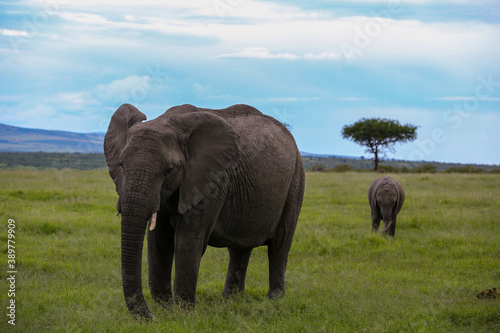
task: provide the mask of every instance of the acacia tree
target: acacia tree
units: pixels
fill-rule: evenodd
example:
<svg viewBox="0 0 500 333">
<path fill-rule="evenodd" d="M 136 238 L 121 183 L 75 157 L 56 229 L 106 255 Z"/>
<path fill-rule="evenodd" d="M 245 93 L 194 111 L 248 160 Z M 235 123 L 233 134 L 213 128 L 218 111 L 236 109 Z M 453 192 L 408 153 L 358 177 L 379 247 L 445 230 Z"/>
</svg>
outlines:
<svg viewBox="0 0 500 333">
<path fill-rule="evenodd" d="M 374 171 L 378 171 L 379 159 L 379 154 L 385 154 L 386 151 L 395 152 L 394 147 L 396 143 L 403 143 L 415 140 L 417 136 L 416 132 L 417 126 L 409 124 L 402 125 L 396 120 L 376 118 L 363 118 L 351 125 L 345 125 L 342 129 L 342 134 L 343 138 L 351 140 L 358 144 L 367 147 L 366 152 L 374 153 Z"/>
</svg>

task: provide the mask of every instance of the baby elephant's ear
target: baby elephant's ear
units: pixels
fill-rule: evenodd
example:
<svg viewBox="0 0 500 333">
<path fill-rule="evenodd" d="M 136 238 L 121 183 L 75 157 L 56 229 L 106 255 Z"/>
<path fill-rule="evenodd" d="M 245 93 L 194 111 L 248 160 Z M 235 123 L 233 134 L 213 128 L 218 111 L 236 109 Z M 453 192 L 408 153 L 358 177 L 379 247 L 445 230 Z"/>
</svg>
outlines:
<svg viewBox="0 0 500 333">
<path fill-rule="evenodd" d="M 239 151 L 237 135 L 229 123 L 220 117 L 210 113 L 201 111 L 202 112 L 194 112 L 173 117 L 172 122 L 181 130 L 180 141 L 183 141 L 186 147 L 186 170 L 180 186 L 180 192 L 178 212 L 184 214 L 203 200 L 207 198 L 213 198 L 222 185 L 223 181 L 227 175 L 227 170 L 236 166 L 239 158 Z"/>
<path fill-rule="evenodd" d="M 126 144 L 127 134 L 128 130 L 137 123 L 146 120 L 146 116 L 136 108 L 129 104 L 122 104 L 115 112 L 111 119 L 104 141 L 104 151 L 107 164 L 109 169 L 109 173 L 115 184 L 117 193 L 120 195 L 123 177 L 121 165 L 119 165 L 121 153 Z"/>
<path fill-rule="evenodd" d="M 399 181 L 395 181 L 395 184 L 398 192 L 397 209 L 398 214 L 403 205 L 405 198 L 405 192 L 403 187 Z"/>
</svg>

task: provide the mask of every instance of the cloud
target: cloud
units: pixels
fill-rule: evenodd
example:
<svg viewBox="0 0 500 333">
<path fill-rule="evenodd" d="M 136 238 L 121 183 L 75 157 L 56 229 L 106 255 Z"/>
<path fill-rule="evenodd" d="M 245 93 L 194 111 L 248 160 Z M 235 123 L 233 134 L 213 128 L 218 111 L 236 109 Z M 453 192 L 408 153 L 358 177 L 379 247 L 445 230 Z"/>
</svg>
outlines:
<svg viewBox="0 0 500 333">
<path fill-rule="evenodd" d="M 469 3 L 478 4 L 494 4 L 496 0 L 478 0 L 474 1 L 468 0 L 399 0 L 391 2 L 395 3 L 407 4 L 413 4 L 422 5 L 430 3 L 435 4 L 471 4 Z M 375 3 L 386 4 L 389 2 L 386 0 L 352 0 L 349 2 L 362 3 Z M 336 2 L 342 3 L 345 1 L 343 0 L 331 1 Z"/>
<path fill-rule="evenodd" d="M 281 3 L 249 0 L 232 1 L 220 0 L 209 1 L 197 0 L 185 2 L 149 0 L 139 6 L 133 1 L 104 1 L 102 6 L 97 0 L 87 1 L 77 0 L 60 7 L 61 11 L 52 12 L 64 20 L 60 29 L 64 33 L 60 43 L 100 48 L 104 45 L 136 45 L 147 48 L 157 48 L 159 44 L 155 34 L 170 36 L 203 39 L 217 42 L 217 47 L 203 45 L 196 50 L 205 57 L 295 60 L 335 60 L 344 59 L 351 61 L 361 58 L 386 60 L 397 59 L 415 59 L 457 63 L 479 58 L 487 50 L 499 50 L 496 42 L 500 37 L 500 31 L 497 25 L 475 21 L 439 23 L 403 19 L 400 10 L 375 12 L 370 16 L 357 15 L 338 17 L 333 10 L 307 10 L 299 7 Z M 30 32 L 2 29 L 0 33 L 25 36 Z M 220 1 L 228 6 L 221 17 L 214 6 Z M 405 2 L 417 4 L 428 1 L 418 0 L 401 1 L 400 8 Z M 116 11 L 110 12 L 107 4 L 121 7 Z M 361 2 L 384 2 L 366 0 Z"/>
<path fill-rule="evenodd" d="M 230 53 L 223 54 L 217 57 L 224 58 L 247 58 L 268 59 L 279 59 L 294 60 L 299 59 L 297 55 L 289 53 L 272 53 L 264 47 L 248 47 L 241 51 Z"/>
<path fill-rule="evenodd" d="M 95 93 L 96 98 L 103 102 L 108 103 L 124 102 L 133 103 L 138 103 L 143 102 L 156 96 L 162 91 L 168 88 L 166 84 L 166 77 L 144 75 L 144 76 L 131 75 L 123 79 L 112 80 L 112 83 L 99 85 L 95 88 Z"/>
<path fill-rule="evenodd" d="M 48 97 L 43 101 L 47 104 L 52 105 L 62 110 L 66 113 L 71 114 L 85 114 L 87 110 L 92 107 L 99 105 L 99 101 L 95 98 L 93 94 L 87 91 L 81 91 L 79 92 L 71 92 L 59 93 L 53 96 Z"/>
<path fill-rule="evenodd" d="M 307 53 L 302 55 L 295 54 L 287 52 L 281 53 L 274 53 L 270 52 L 267 48 L 263 47 L 248 47 L 243 50 L 231 53 L 228 53 L 217 56 L 217 57 L 222 58 L 243 58 L 266 59 L 273 59 L 296 60 L 302 59 L 315 60 L 326 60 L 331 59 L 335 60 L 340 59 L 340 55 L 336 53 L 326 52 L 322 52 L 318 54 L 311 53 Z"/>
<path fill-rule="evenodd" d="M 302 56 L 302 58 L 306 59 L 315 60 L 328 60 L 328 59 L 332 60 L 336 60 L 341 58 L 341 56 L 339 53 L 329 52 L 324 51 L 324 52 L 319 53 L 317 54 L 311 53 L 307 53 Z"/>
<path fill-rule="evenodd" d="M 94 14 L 88 13 L 65 12 L 55 12 L 55 14 L 64 19 L 75 23 L 77 22 L 81 23 L 90 24 L 105 24 L 110 22 L 107 19 L 102 16 Z"/>
<path fill-rule="evenodd" d="M 260 21 L 265 20 L 286 21 L 304 19 L 315 19 L 319 17 L 325 17 L 325 14 L 318 11 L 308 11 L 294 6 L 276 3 L 262 1 L 246 0 L 226 1 L 228 0 L 212 0 L 212 12 L 208 10 L 204 13 L 209 15 L 214 13 L 213 9 L 220 18 L 231 18 L 259 20 Z"/>
<path fill-rule="evenodd" d="M 25 31 L 14 30 L 6 29 L 0 29 L 0 34 L 1 34 L 5 36 L 23 37 L 27 37 L 28 35 L 29 34 Z"/>
<path fill-rule="evenodd" d="M 464 101 L 472 101 L 476 100 L 483 101 L 496 102 L 500 102 L 500 98 L 492 97 L 484 97 L 464 96 L 447 96 L 449 97 L 444 97 L 434 98 L 434 100 L 445 101 L 459 102 Z"/>
<path fill-rule="evenodd" d="M 3 123 L 20 126 L 25 126 L 35 128 L 47 128 L 47 123 L 53 119 L 58 116 L 59 113 L 54 107 L 43 104 L 37 104 L 24 108 L 20 108 L 16 106 L 12 107 L 2 106 L 2 112 L 0 115 L 0 123 Z"/>
<path fill-rule="evenodd" d="M 280 103 L 299 102 L 308 102 L 321 100 L 321 98 L 319 97 L 270 97 L 268 98 L 258 99 L 254 99 L 253 102 L 276 102 Z"/>
<path fill-rule="evenodd" d="M 209 1 L 203 0 L 178 1 L 174 0 L 148 0 L 139 2 L 134 0 L 107 0 L 103 1 L 97 0 L 71 0 L 68 4 L 68 6 L 79 10 L 98 7 L 105 8 L 111 5 L 121 11 L 125 9 L 133 9 L 134 15 L 166 13 L 186 17 L 201 17 L 223 19 L 252 19 L 261 20 L 274 19 L 285 20 L 323 16 L 320 11 L 306 11 L 294 6 L 263 1 L 247 0 L 213 0 Z M 42 6 L 47 0 L 34 0 Z"/>
<path fill-rule="evenodd" d="M 358 97 L 340 97 L 335 99 L 338 101 L 350 101 L 354 102 L 355 101 L 369 101 L 376 100 L 372 98 Z"/>
<path fill-rule="evenodd" d="M 20 95 L 0 95 L 0 103 L 14 103 L 12 102 L 18 103 L 22 101 L 24 97 Z"/>
</svg>

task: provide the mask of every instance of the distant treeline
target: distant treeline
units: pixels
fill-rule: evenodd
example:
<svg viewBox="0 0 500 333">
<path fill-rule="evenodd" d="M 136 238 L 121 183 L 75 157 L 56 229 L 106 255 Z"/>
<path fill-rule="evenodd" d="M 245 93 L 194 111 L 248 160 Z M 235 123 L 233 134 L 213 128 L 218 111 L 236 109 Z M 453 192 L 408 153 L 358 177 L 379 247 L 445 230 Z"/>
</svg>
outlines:
<svg viewBox="0 0 500 333">
<path fill-rule="evenodd" d="M 448 169 L 439 171 L 435 165 L 429 164 L 424 164 L 424 165 L 411 169 L 405 166 L 397 168 L 393 166 L 388 165 L 383 168 L 379 168 L 378 172 L 383 173 L 438 173 L 436 172 L 445 173 L 493 173 L 500 174 L 500 168 L 488 170 L 482 168 L 478 168 L 468 165 L 460 167 L 452 167 Z M 348 164 L 340 164 L 331 169 L 325 169 L 325 167 L 321 165 L 315 165 L 308 170 L 315 172 L 348 172 L 352 171 L 361 172 L 371 172 L 374 170 L 372 168 L 366 169 L 357 169 L 352 166 Z"/>
<path fill-rule="evenodd" d="M 0 169 L 13 168 L 20 168 L 47 169 L 51 168 L 60 169 L 69 168 L 83 170 L 85 170 L 108 167 L 103 154 L 99 153 L 91 153 L 87 154 L 79 153 L 43 153 L 45 152 L 31 153 L 3 152 L 0 155 Z"/>
<path fill-rule="evenodd" d="M 400 173 L 434 173 L 438 172 L 459 173 L 482 173 L 487 172 L 496 173 L 500 173 L 500 165 L 465 164 L 436 162 L 418 161 L 388 160 L 383 160 L 379 166 L 379 172 Z M 302 158 L 306 170 L 315 171 L 347 172 L 350 171 L 373 171 L 373 160 L 369 159 L 354 159 L 335 157 L 319 157 L 303 156 Z"/>
<path fill-rule="evenodd" d="M 42 152 L 34 153 L 0 152 L 0 169 L 12 168 L 33 169 L 60 169 L 69 168 L 83 170 L 87 170 L 99 168 L 108 168 L 103 153 L 92 153 L 88 154 L 78 153 L 46 153 Z M 488 165 L 472 165 L 430 162 L 396 161 L 383 161 L 380 166 L 381 172 L 400 173 L 434 173 L 439 172 L 462 173 L 481 173 L 485 172 L 500 173 L 500 166 Z M 304 166 L 306 170 L 315 171 L 328 171 L 337 172 L 360 171 L 371 171 L 373 167 L 373 161 L 368 159 L 352 159 L 340 157 L 319 157 L 303 156 Z"/>
</svg>

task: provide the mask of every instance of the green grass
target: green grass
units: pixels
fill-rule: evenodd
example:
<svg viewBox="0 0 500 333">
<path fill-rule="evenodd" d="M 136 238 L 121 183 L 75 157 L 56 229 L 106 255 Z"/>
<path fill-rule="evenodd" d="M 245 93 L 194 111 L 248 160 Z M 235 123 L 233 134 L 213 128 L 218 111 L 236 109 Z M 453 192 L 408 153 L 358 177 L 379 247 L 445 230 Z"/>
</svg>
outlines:
<svg viewBox="0 0 500 333">
<path fill-rule="evenodd" d="M 265 248 L 255 248 L 249 266 L 245 294 L 228 300 L 221 297 L 228 261 L 227 250 L 209 248 L 202 261 L 198 289 L 198 303 L 194 309 L 182 309 L 176 306 L 164 308 L 153 303 L 146 282 L 143 278 L 145 296 L 156 318 L 150 324 L 134 320 L 126 308 L 121 288 L 120 263 L 120 219 L 114 216 L 116 200 L 113 183 L 105 170 L 84 171 L 64 170 L 29 171 L 1 170 L 0 175 L 0 239 L 2 244 L 0 279 L 1 306 L 7 313 L 7 220 L 16 220 L 16 256 L 17 266 L 16 295 L 16 327 L 9 326 L 5 314 L 1 315 L 0 331 L 37 332 L 53 331 L 60 332 L 222 332 L 500 332 L 500 300 L 478 300 L 476 296 L 483 289 L 500 286 L 500 175 L 435 174 L 429 175 L 402 174 L 397 176 L 405 188 L 408 197 L 399 216 L 395 239 L 371 233 L 370 211 L 366 196 L 370 182 L 380 175 L 369 173 L 307 173 L 305 200 L 288 263 L 286 297 L 271 301 L 267 299 L 267 256 Z M 144 277 L 148 269 L 143 265 Z"/>
</svg>

